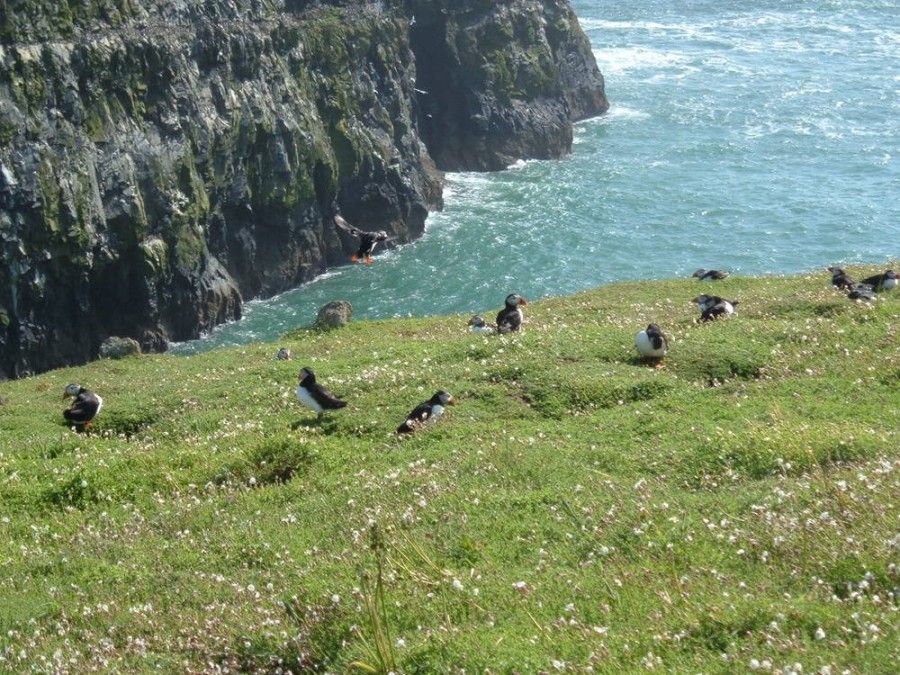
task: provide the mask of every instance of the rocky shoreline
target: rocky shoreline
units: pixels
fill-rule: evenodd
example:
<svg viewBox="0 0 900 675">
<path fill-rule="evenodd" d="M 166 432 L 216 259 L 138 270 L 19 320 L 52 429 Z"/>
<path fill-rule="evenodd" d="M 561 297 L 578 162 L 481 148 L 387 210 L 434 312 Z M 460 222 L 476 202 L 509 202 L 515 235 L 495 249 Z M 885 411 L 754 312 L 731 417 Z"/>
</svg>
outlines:
<svg viewBox="0 0 900 675">
<path fill-rule="evenodd" d="M 441 208 L 442 170 L 496 170 L 524 157 L 554 158 L 571 150 L 572 122 L 607 109 L 602 77 L 569 3 L 563 0 L 398 0 L 380 3 L 231 0 L 155 0 L 80 3 L 77 13 L 65 3 L 23 0 L 0 22 L 0 378 L 18 377 L 95 358 L 104 339 L 112 335 L 135 338 L 146 352 L 164 350 L 168 341 L 192 339 L 221 322 L 239 318 L 244 299 L 266 297 L 293 287 L 346 260 L 354 241 L 335 230 L 331 220 L 336 211 L 367 229 L 385 229 L 401 243 L 420 236 L 429 211 Z"/>
</svg>

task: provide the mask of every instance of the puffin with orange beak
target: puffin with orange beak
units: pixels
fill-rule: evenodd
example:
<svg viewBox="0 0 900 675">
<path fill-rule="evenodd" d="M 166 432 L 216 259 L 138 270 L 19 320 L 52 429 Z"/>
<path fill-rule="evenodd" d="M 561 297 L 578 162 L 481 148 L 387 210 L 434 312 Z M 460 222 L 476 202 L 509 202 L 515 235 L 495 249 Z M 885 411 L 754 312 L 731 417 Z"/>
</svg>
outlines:
<svg viewBox="0 0 900 675">
<path fill-rule="evenodd" d="M 94 418 L 99 412 L 103 403 L 101 397 L 77 384 L 70 384 L 64 389 L 63 400 L 74 397 L 71 406 L 62 412 L 67 422 L 81 430 L 88 429 Z"/>
<path fill-rule="evenodd" d="M 397 429 L 397 434 L 402 434 L 411 433 L 425 425 L 437 421 L 444 413 L 446 406 L 455 405 L 455 400 L 451 394 L 443 390 L 434 394 L 429 400 L 422 403 L 415 407 L 409 414 L 406 419 Z"/>
<path fill-rule="evenodd" d="M 523 297 L 517 294 L 509 294 L 505 301 L 505 307 L 498 313 L 496 321 L 497 329 L 498 333 L 502 334 L 518 331 L 522 324 L 524 317 L 521 307 L 527 305 L 527 300 Z"/>
</svg>

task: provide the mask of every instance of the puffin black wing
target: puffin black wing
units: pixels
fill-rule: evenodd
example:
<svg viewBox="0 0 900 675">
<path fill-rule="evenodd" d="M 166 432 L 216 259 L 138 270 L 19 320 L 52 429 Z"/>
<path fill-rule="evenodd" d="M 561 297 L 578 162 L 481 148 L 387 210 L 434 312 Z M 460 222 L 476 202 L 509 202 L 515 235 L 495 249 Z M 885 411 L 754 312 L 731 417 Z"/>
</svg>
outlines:
<svg viewBox="0 0 900 675">
<path fill-rule="evenodd" d="M 102 401 L 97 395 L 84 389 L 75 399 L 70 407 L 62 412 L 65 418 L 70 424 L 83 425 L 89 423 L 96 415 L 100 408 Z"/>
<path fill-rule="evenodd" d="M 334 215 L 334 222 L 337 227 L 354 236 L 359 237 L 363 237 L 365 233 L 361 230 L 352 225 L 339 215 Z"/>
<path fill-rule="evenodd" d="M 431 417 L 433 407 L 431 401 L 427 401 L 416 406 L 408 415 L 406 419 L 397 429 L 397 434 L 410 433 L 414 431 Z"/>
<path fill-rule="evenodd" d="M 303 386 L 309 393 L 312 398 L 324 409 L 340 409 L 347 406 L 347 402 L 336 397 L 327 389 L 314 381 Z"/>
<path fill-rule="evenodd" d="M 877 290 L 884 282 L 884 274 L 878 274 L 864 279 L 859 283 L 870 286 Z"/>
</svg>

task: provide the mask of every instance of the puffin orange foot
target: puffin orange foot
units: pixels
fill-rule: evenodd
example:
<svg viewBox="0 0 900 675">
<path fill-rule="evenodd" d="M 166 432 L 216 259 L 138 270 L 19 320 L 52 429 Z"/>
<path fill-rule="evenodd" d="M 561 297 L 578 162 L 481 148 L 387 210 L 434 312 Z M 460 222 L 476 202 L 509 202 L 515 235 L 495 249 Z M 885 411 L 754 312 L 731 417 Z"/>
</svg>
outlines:
<svg viewBox="0 0 900 675">
<path fill-rule="evenodd" d="M 359 256 L 355 255 L 352 255 L 351 257 L 351 261 L 354 262 L 358 262 L 359 260 Z"/>
<path fill-rule="evenodd" d="M 365 264 L 367 265 L 371 265 L 373 261 L 372 257 L 370 256 L 366 256 L 365 259 Z"/>
<path fill-rule="evenodd" d="M 656 363 L 654 367 L 657 369 L 662 369 L 666 367 L 664 363 L 660 361 Z"/>
</svg>

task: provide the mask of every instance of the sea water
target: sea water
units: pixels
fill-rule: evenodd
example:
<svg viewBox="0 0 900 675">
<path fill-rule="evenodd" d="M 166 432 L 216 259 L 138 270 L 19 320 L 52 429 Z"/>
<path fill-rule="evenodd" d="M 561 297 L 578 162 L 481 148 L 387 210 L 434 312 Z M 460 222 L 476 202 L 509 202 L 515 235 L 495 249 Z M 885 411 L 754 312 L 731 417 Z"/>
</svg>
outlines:
<svg viewBox="0 0 900 675">
<path fill-rule="evenodd" d="M 243 320 L 217 328 L 207 338 L 175 346 L 175 352 L 190 353 L 218 346 L 273 339 L 294 327 L 311 324 L 319 307 L 334 298 L 351 301 L 356 319 L 459 312 L 493 314 L 510 291 L 532 298 L 566 293 L 617 280 L 688 276 L 699 266 L 755 274 L 819 270 L 833 263 L 882 262 L 900 254 L 900 3 L 869 0 L 746 1 L 726 0 L 631 0 L 619 2 L 576 0 L 574 5 L 605 77 L 611 107 L 607 115 L 577 124 L 572 155 L 560 161 L 520 161 L 501 173 L 457 173 L 446 175 L 445 211 L 430 216 L 425 235 L 415 242 L 376 256 L 375 264 L 339 267 L 313 282 L 269 300 L 248 302 Z"/>
</svg>

